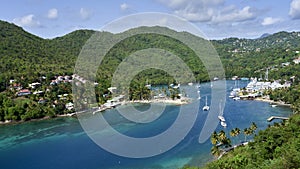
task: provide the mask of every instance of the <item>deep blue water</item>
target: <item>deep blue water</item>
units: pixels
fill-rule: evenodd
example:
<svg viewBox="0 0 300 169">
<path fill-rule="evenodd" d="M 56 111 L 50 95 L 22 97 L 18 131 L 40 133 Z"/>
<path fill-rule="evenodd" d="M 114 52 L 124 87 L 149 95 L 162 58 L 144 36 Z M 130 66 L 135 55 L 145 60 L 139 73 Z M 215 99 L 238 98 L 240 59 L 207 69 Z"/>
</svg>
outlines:
<svg viewBox="0 0 300 169">
<path fill-rule="evenodd" d="M 6 125 L 0 126 L 0 169 L 128 169 L 140 169 L 144 168 L 151 169 L 169 168 L 170 169 L 179 168 L 186 164 L 201 166 L 213 159 L 210 153 L 211 144 L 209 140 L 199 145 L 198 138 L 206 116 L 208 112 L 203 112 L 202 107 L 205 103 L 205 99 L 201 99 L 201 105 L 197 119 L 193 127 L 186 137 L 177 145 L 170 150 L 164 153 L 153 157 L 138 159 L 121 157 L 110 153 L 104 150 L 94 143 L 84 132 L 76 118 L 59 118 L 25 123 L 12 125 Z M 259 130 L 266 128 L 270 123 L 266 120 L 270 115 L 285 116 L 291 115 L 291 110 L 286 107 L 271 107 L 268 103 L 255 101 L 233 101 L 227 97 L 224 113 L 228 127 L 225 129 L 219 125 L 216 130 L 224 130 L 228 132 L 233 128 L 237 127 L 242 130 L 247 127 L 254 121 L 257 125 Z M 130 136 L 139 137 L 146 137 L 153 136 L 162 132 L 172 124 L 177 117 L 180 106 L 169 105 L 158 119 L 148 124 L 138 125 L 123 118 L 117 118 L 116 110 L 109 110 L 104 113 L 105 117 L 110 120 L 111 125 L 117 130 Z M 209 89 L 210 84 L 206 83 L 201 86 L 201 97 L 208 96 L 208 102 L 210 99 Z M 234 85 L 234 81 L 227 81 L 228 93 Z M 238 142 L 243 140 L 245 136 L 241 135 L 233 141 Z M 147 109 L 148 105 L 139 105 L 138 109 Z M 247 82 L 239 82 L 241 88 Z"/>
</svg>

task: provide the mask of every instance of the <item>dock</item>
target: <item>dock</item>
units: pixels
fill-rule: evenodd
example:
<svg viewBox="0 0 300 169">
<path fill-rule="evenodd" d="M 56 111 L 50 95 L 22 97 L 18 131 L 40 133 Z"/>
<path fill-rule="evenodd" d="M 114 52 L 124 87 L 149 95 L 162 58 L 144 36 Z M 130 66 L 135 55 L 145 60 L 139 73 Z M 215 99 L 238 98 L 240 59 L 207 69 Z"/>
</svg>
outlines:
<svg viewBox="0 0 300 169">
<path fill-rule="evenodd" d="M 270 122 L 274 119 L 280 119 L 287 120 L 290 118 L 286 117 L 272 116 L 268 118 L 267 121 Z"/>
</svg>

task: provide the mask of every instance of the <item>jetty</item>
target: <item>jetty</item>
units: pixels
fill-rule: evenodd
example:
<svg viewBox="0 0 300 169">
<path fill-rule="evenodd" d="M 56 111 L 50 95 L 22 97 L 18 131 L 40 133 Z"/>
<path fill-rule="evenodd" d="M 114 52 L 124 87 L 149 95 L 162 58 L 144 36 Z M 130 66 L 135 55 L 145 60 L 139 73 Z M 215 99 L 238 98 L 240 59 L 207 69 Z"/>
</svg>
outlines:
<svg viewBox="0 0 300 169">
<path fill-rule="evenodd" d="M 272 116 L 268 118 L 267 121 L 270 122 L 274 119 L 280 119 L 287 120 L 290 118 L 286 117 Z"/>
</svg>

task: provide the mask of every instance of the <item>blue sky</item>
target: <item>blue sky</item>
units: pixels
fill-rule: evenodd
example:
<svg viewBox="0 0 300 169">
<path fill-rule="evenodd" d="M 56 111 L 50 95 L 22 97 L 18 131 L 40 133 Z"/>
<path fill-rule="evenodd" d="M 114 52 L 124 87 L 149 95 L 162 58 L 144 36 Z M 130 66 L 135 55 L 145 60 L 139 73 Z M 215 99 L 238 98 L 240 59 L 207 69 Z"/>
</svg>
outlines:
<svg viewBox="0 0 300 169">
<path fill-rule="evenodd" d="M 22 27 L 27 31 L 38 36 L 45 38 L 52 38 L 64 35 L 72 31 L 79 29 L 93 29 L 98 30 L 106 24 L 114 20 L 127 15 L 144 12 L 161 12 L 176 15 L 186 19 L 194 24 L 210 39 L 220 39 L 228 37 L 256 38 L 265 33 L 274 33 L 280 31 L 300 31 L 300 0 L 278 0 L 274 1 L 264 0 L 138 0 L 113 0 L 109 1 L 93 0 L 75 0 L 71 1 L 53 0 L 2 0 L 0 8 L 0 19 L 6 21 L 17 24 Z"/>
</svg>

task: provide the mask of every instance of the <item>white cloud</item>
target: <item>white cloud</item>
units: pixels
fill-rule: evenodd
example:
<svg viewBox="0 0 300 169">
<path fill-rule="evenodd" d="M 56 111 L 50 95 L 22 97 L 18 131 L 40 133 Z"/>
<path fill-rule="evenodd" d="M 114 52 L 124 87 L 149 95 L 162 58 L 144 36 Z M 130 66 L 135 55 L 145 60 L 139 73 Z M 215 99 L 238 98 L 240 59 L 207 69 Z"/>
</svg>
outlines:
<svg viewBox="0 0 300 169">
<path fill-rule="evenodd" d="M 129 5 L 125 3 L 124 3 L 120 5 L 120 9 L 123 11 L 124 11 L 128 9 L 129 9 Z"/>
<path fill-rule="evenodd" d="M 256 14 L 253 12 L 249 6 L 247 6 L 240 10 L 236 9 L 232 9 L 231 11 L 222 11 L 212 18 L 212 22 L 214 23 L 231 22 L 241 22 L 249 20 L 256 18 Z"/>
<path fill-rule="evenodd" d="M 292 0 L 291 5 L 290 3 L 290 8 L 289 15 L 294 19 L 300 19 L 300 0 Z"/>
<path fill-rule="evenodd" d="M 58 10 L 55 8 L 51 9 L 48 11 L 47 17 L 50 19 L 54 19 L 58 18 Z"/>
<path fill-rule="evenodd" d="M 79 12 L 80 16 L 81 19 L 86 20 L 90 19 L 91 15 L 92 17 L 92 12 L 89 10 L 85 8 L 81 8 Z"/>
<path fill-rule="evenodd" d="M 277 23 L 281 21 L 281 19 L 279 18 L 266 17 L 266 19 L 265 17 L 261 24 L 264 26 L 271 25 Z"/>
<path fill-rule="evenodd" d="M 41 26 L 40 22 L 37 20 L 36 20 L 34 15 L 32 14 L 31 14 L 18 18 L 13 19 L 13 22 L 18 25 L 24 27 L 22 26 L 27 27 L 37 27 Z"/>
<path fill-rule="evenodd" d="M 241 9 L 239 9 L 233 5 L 229 6 L 225 6 L 225 0 L 158 0 L 162 3 L 174 11 L 174 13 L 180 16 L 185 18 L 190 21 L 197 22 L 209 22 L 213 23 L 236 22 L 241 22 L 254 19 L 258 16 L 255 11 L 251 7 L 247 6 Z"/>
<path fill-rule="evenodd" d="M 225 0 L 159 0 L 160 2 L 173 10 L 175 14 L 185 18 L 190 21 L 201 22 L 203 22 L 210 21 L 215 13 L 217 12 L 217 7 L 223 5 L 224 1 Z"/>
</svg>

